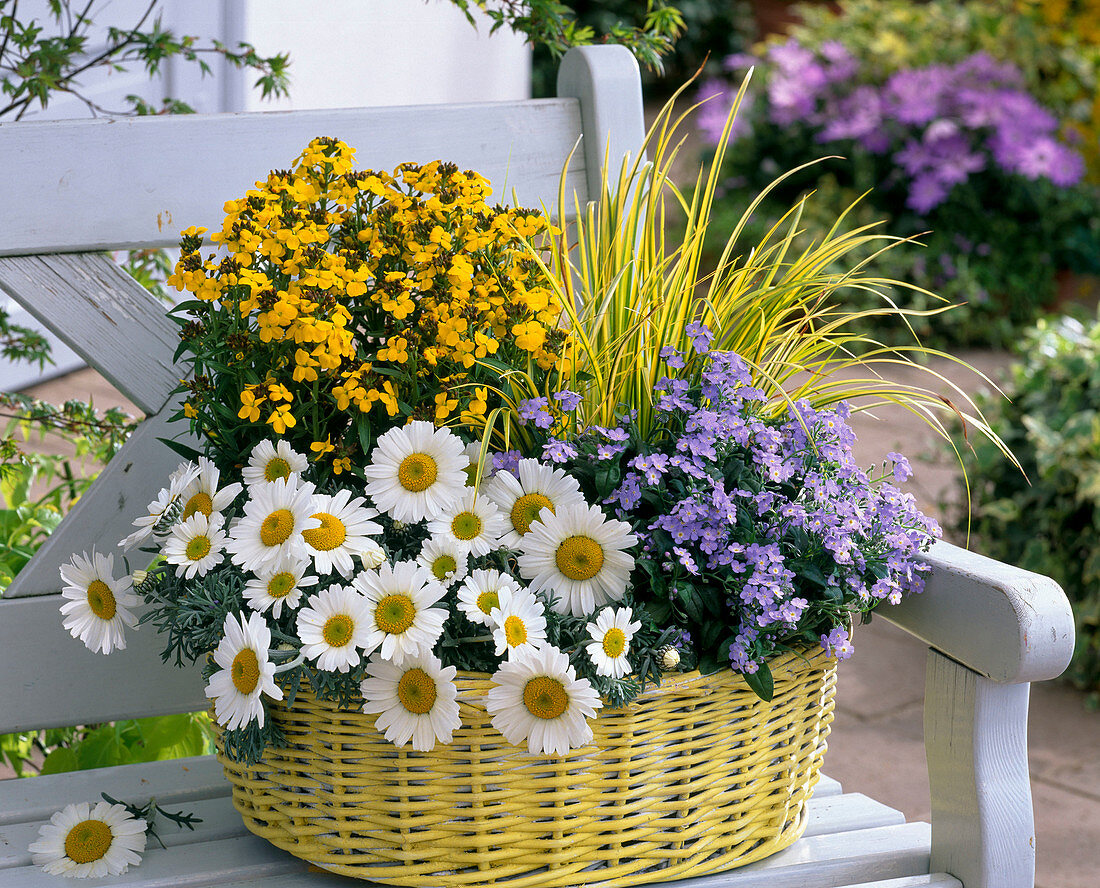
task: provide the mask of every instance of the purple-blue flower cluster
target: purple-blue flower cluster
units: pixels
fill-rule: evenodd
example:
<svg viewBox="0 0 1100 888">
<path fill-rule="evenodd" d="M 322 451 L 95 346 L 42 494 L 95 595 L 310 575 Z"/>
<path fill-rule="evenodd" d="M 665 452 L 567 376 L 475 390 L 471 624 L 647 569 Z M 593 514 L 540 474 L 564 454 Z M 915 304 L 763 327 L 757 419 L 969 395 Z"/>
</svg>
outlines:
<svg viewBox="0 0 1100 888">
<path fill-rule="evenodd" d="M 803 400 L 775 419 L 744 360 L 730 352 L 709 352 L 709 331 L 695 331 L 696 349 L 706 356 L 699 385 L 684 379 L 662 379 L 656 387 L 660 434 L 643 442 L 624 428 L 591 430 L 577 444 L 595 475 L 616 480 L 603 501 L 633 526 L 642 544 L 635 572 L 636 586 L 644 575 L 651 595 L 666 596 L 669 618 L 742 672 L 752 675 L 775 653 L 795 644 L 819 644 L 840 658 L 851 655 L 850 627 L 854 615 L 923 588 L 921 551 L 940 533 L 935 521 L 920 514 L 913 497 L 894 486 L 912 473 L 901 454 L 889 454 L 890 476 L 872 477 L 855 463 L 851 450 L 855 437 L 848 423 L 846 406 L 818 410 Z"/>
<path fill-rule="evenodd" d="M 769 47 L 764 58 L 756 61 L 767 68 L 766 125 L 785 127 L 798 123 L 811 127 L 818 142 L 853 141 L 872 154 L 888 156 L 907 184 L 907 206 L 924 215 L 942 203 L 955 187 L 966 182 L 971 176 L 993 166 L 1032 179 L 1046 178 L 1059 187 L 1073 186 L 1085 175 L 1083 155 L 1058 139 L 1059 121 L 1023 88 L 1023 76 L 1016 67 L 979 52 L 953 65 L 942 64 L 899 70 L 882 82 L 838 43 L 826 43 L 816 53 L 792 39 Z M 700 98 L 715 96 L 699 126 L 714 144 L 722 135 L 715 122 L 730 108 L 730 89 L 719 79 L 702 84 Z M 753 61 L 738 54 L 725 60 L 727 69 L 737 72 Z M 747 133 L 747 121 L 731 137 Z"/>
</svg>

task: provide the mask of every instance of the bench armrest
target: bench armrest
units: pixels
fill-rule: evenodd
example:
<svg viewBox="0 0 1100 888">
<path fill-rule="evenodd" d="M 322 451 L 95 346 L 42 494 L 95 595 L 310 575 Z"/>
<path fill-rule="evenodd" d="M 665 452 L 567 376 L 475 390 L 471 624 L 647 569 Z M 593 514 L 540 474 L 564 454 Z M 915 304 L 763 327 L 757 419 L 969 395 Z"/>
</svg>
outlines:
<svg viewBox="0 0 1100 888">
<path fill-rule="evenodd" d="M 1074 648 L 1074 623 L 1069 601 L 1059 585 L 1052 579 L 995 560 L 942 541 L 935 543 L 923 559 L 933 567 L 923 594 L 909 596 L 896 606 L 884 605 L 875 612 L 975 672 L 1000 683 L 1017 683 L 1046 680 L 1059 676 L 1068 665 Z"/>
</svg>

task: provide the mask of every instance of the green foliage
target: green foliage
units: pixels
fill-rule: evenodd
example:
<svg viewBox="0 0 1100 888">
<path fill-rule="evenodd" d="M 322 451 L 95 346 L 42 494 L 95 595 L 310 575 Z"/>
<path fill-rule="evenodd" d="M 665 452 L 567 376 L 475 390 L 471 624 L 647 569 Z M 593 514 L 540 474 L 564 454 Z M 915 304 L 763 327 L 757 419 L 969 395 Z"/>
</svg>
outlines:
<svg viewBox="0 0 1100 888">
<path fill-rule="evenodd" d="M 680 0 L 676 5 L 683 22 L 680 34 L 661 61 L 661 68 L 645 65 L 642 74 L 646 97 L 666 96 L 702 68 L 708 73 L 716 73 L 727 55 L 745 50 L 750 44 L 755 34 L 755 26 L 750 3 L 741 0 Z M 634 0 L 574 0 L 571 7 L 577 21 L 597 33 L 611 33 L 624 21 L 632 21 L 638 12 L 639 4 Z M 558 58 L 548 47 L 536 43 L 533 54 L 532 91 L 535 96 L 554 96 Z"/>
<path fill-rule="evenodd" d="M 0 758 L 8 763 L 20 778 L 36 773 L 47 775 L 71 771 L 208 754 L 213 751 L 213 732 L 206 712 L 126 720 L 112 723 L 0 735 Z"/>
<path fill-rule="evenodd" d="M 48 774 L 200 755 L 212 752 L 213 733 L 206 713 L 184 714 L 135 719 L 78 728 L 74 730 L 72 739 L 65 745 L 56 747 L 46 755 L 39 773 Z"/>
<path fill-rule="evenodd" d="M 234 50 L 215 40 L 204 42 L 197 36 L 177 35 L 161 26 L 158 0 L 152 0 L 132 28 L 108 27 L 105 41 L 92 33 L 95 18 L 110 5 L 102 0 L 74 4 L 68 0 L 50 0 L 48 19 L 36 18 L 28 11 L 19 9 L 17 1 L 0 3 L 0 96 L 0 119 L 19 120 L 33 107 L 46 108 L 54 95 L 65 92 L 81 100 L 91 113 L 119 113 L 118 109 L 105 109 L 81 89 L 81 79 L 88 71 L 102 68 L 120 72 L 137 65 L 151 77 L 160 73 L 163 63 L 174 56 L 198 65 L 204 75 L 211 73 L 207 58 L 220 56 L 237 68 L 247 68 L 259 73 L 255 85 L 264 97 L 287 95 L 289 56 L 283 53 L 263 58 L 250 44 L 240 43 Z M 166 98 L 159 110 L 135 96 L 127 96 L 133 114 L 189 112 L 193 109 L 178 99 Z"/>
<path fill-rule="evenodd" d="M 571 47 L 599 43 L 623 45 L 631 51 L 646 70 L 659 74 L 664 72 L 664 60 L 685 30 L 685 19 L 679 8 L 682 4 L 673 5 L 667 0 L 647 0 L 644 9 L 636 2 L 601 4 L 608 11 L 603 15 L 584 0 L 569 5 L 550 0 L 451 0 L 466 16 L 471 25 L 477 25 L 470 7 L 479 8 L 492 22 L 490 34 L 507 25 L 534 47 L 533 92 L 535 96 L 553 96 L 558 59 Z"/>
<path fill-rule="evenodd" d="M 37 364 L 41 370 L 48 363 L 52 363 L 49 353 L 49 342 L 38 332 L 26 327 L 12 323 L 6 309 L 0 305 L 0 358 L 9 361 L 20 361 Z"/>
<path fill-rule="evenodd" d="M 1040 322 L 1025 338 L 1020 347 L 1021 360 L 1013 366 L 1006 390 L 1010 400 L 988 398 L 987 417 L 1017 457 L 1027 477 L 979 440 L 968 460 L 972 497 L 971 531 L 979 547 L 988 555 L 1055 578 L 1062 585 L 1073 605 L 1077 628 L 1077 645 L 1068 676 L 1076 686 L 1100 696 L 1100 321 L 1085 326 L 1070 318 Z M 966 532 L 966 515 L 958 518 L 956 531 Z"/>
</svg>

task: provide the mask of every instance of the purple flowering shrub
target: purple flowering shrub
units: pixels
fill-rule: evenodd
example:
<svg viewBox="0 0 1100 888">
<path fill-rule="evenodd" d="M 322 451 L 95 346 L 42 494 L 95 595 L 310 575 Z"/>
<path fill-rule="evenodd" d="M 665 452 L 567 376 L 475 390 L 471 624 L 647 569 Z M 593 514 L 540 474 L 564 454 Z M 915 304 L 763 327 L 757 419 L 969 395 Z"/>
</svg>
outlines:
<svg viewBox="0 0 1100 888">
<path fill-rule="evenodd" d="M 781 128 L 797 124 L 809 127 L 817 144 L 852 141 L 869 154 L 889 157 L 906 195 L 906 206 L 923 216 L 944 202 L 951 190 L 990 167 L 1033 180 L 1044 178 L 1063 188 L 1077 184 L 1085 174 L 1082 153 L 1058 140 L 1059 121 L 1023 88 L 1023 74 L 1014 66 L 979 52 L 953 65 L 936 65 L 898 70 L 879 84 L 839 42 L 825 42 L 817 53 L 792 40 L 770 46 L 763 61 L 739 54 L 726 60 L 727 69 L 736 72 L 759 60 L 767 67 L 765 122 Z M 713 122 L 720 110 L 719 102 L 699 124 L 712 143 L 721 135 Z M 715 87 L 704 84 L 702 95 Z"/>
<path fill-rule="evenodd" d="M 837 41 L 825 41 L 814 51 L 792 39 L 769 47 L 762 59 L 736 54 L 725 61 L 731 79 L 710 79 L 701 85 L 697 99 L 709 98 L 697 122 L 705 138 L 714 145 L 721 136 L 720 123 L 748 66 L 758 65 L 727 155 L 728 201 L 739 209 L 778 173 L 827 155 L 841 155 L 791 179 L 775 191 L 770 220 L 760 219 L 763 228 L 828 173 L 854 197 L 868 191 L 874 220 L 886 220 L 885 233 L 919 237 L 928 249 L 905 245 L 884 261 L 887 272 L 968 305 L 964 312 L 948 312 L 935 327 L 950 344 L 1006 344 L 1055 296 L 1054 273 L 1057 269 L 1100 272 L 1100 200 L 1094 187 L 1082 184 L 1085 160 L 1060 120 L 1029 93 L 1018 67 L 977 52 L 951 64 L 930 64 L 888 72 L 862 60 Z"/>
<path fill-rule="evenodd" d="M 569 441 L 550 439 L 544 452 L 578 479 L 585 493 L 613 509 L 619 519 L 629 522 L 641 543 L 632 577 L 633 597 L 659 627 L 678 626 L 683 644 L 705 672 L 728 666 L 741 673 L 761 696 L 771 697 L 768 659 L 783 651 L 820 645 L 841 659 L 852 655 L 851 629 L 855 615 L 868 612 L 879 602 L 922 590 L 926 567 L 919 555 L 940 532 L 936 522 L 920 513 L 912 496 L 895 486 L 911 473 L 901 454 L 890 454 L 891 471 L 888 477 L 872 477 L 855 463 L 850 450 L 855 436 L 846 421 L 847 407 L 815 411 L 806 401 L 795 404 L 785 416 L 772 419 L 744 361 L 733 352 L 708 352 L 709 334 L 703 327 L 691 358 L 669 351 L 670 367 L 687 360 L 703 362 L 702 383 L 692 388 L 686 379 L 662 379 L 657 394 L 658 424 L 649 439 L 640 440 L 628 416 L 619 428 L 591 428 Z"/>
</svg>

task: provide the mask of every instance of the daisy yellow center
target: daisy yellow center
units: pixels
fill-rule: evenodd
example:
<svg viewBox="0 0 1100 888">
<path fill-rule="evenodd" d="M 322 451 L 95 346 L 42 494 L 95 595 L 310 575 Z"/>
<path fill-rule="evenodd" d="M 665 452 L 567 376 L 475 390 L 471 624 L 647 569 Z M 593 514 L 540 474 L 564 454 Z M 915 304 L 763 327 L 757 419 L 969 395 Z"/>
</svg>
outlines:
<svg viewBox="0 0 1100 888">
<path fill-rule="evenodd" d="M 213 505 L 211 497 L 206 492 L 199 492 L 190 497 L 181 514 L 180 520 L 185 520 L 195 514 L 200 513 L 207 517 L 211 516 L 213 509 Z"/>
<path fill-rule="evenodd" d="M 268 515 L 261 524 L 260 537 L 263 544 L 270 547 L 281 545 L 290 537 L 294 529 L 294 517 L 290 509 L 279 509 Z"/>
<path fill-rule="evenodd" d="M 113 834 L 107 824 L 100 820 L 88 819 L 77 824 L 69 831 L 65 839 L 64 847 L 66 856 L 77 864 L 91 863 L 104 857 L 113 843 Z"/>
<path fill-rule="evenodd" d="M 443 581 L 452 573 L 457 570 L 457 562 L 454 556 L 450 554 L 444 554 L 437 557 L 432 564 L 432 571 L 437 580 Z"/>
<path fill-rule="evenodd" d="M 397 694 L 401 703 L 406 710 L 418 715 L 430 712 L 436 700 L 437 692 L 434 680 L 423 669 L 413 668 L 405 672 L 399 680 L 397 688 Z"/>
<path fill-rule="evenodd" d="M 104 581 L 97 579 L 88 584 L 87 597 L 90 608 L 95 616 L 103 620 L 109 620 L 114 617 L 117 609 L 114 595 L 111 589 Z"/>
<path fill-rule="evenodd" d="M 483 526 L 481 518 L 472 511 L 464 511 L 455 516 L 451 523 L 451 530 L 456 539 L 467 541 L 474 540 L 481 534 Z"/>
<path fill-rule="evenodd" d="M 306 542 L 314 549 L 320 551 L 329 551 L 338 547 L 343 544 L 347 536 L 346 527 L 343 522 L 329 513 L 320 512 L 313 515 L 312 517 L 321 521 L 320 527 L 303 531 L 303 536 Z"/>
<path fill-rule="evenodd" d="M 523 696 L 524 705 L 531 714 L 539 718 L 551 720 L 559 717 L 568 709 L 569 697 L 562 683 L 556 679 L 548 676 L 539 676 L 528 681 L 524 687 Z"/>
<path fill-rule="evenodd" d="M 209 537 L 201 535 L 193 538 L 188 542 L 185 551 L 187 558 L 191 561 L 198 561 L 206 557 L 211 552 L 211 543 Z"/>
<path fill-rule="evenodd" d="M 407 631 L 413 624 L 416 612 L 415 604 L 409 596 L 398 594 L 386 596 L 379 601 L 375 611 L 375 620 L 377 628 L 389 634 L 401 634 Z"/>
<path fill-rule="evenodd" d="M 275 457 L 268 461 L 264 468 L 264 479 L 268 482 L 273 482 L 279 479 L 285 479 L 290 477 L 291 473 L 291 466 L 286 460 L 280 457 Z"/>
<path fill-rule="evenodd" d="M 294 588 L 296 584 L 296 578 L 293 573 L 284 571 L 273 575 L 268 582 L 267 589 L 269 596 L 275 599 L 281 599 L 286 597 Z"/>
<path fill-rule="evenodd" d="M 477 607 L 486 615 L 491 614 L 492 609 L 499 607 L 499 599 L 497 591 L 486 591 L 479 594 L 476 600 Z"/>
<path fill-rule="evenodd" d="M 322 637 L 326 644 L 332 647 L 344 647 L 350 642 L 354 629 L 354 620 L 347 614 L 338 614 L 330 617 L 326 622 L 322 630 Z"/>
<path fill-rule="evenodd" d="M 577 581 L 582 581 L 590 579 L 600 572 L 604 561 L 603 549 L 597 542 L 589 537 L 580 535 L 568 537 L 558 547 L 556 553 L 556 564 L 561 573 L 570 579 Z"/>
<path fill-rule="evenodd" d="M 250 695 L 255 691 L 260 679 L 260 666 L 256 653 L 250 648 L 243 648 L 234 658 L 230 667 L 231 679 L 236 689 L 243 695 Z"/>
<path fill-rule="evenodd" d="M 610 658 L 616 658 L 622 655 L 626 647 L 626 638 L 625 633 L 620 629 L 615 627 L 608 630 L 603 637 L 602 646 L 605 655 Z"/>
<path fill-rule="evenodd" d="M 517 498 L 511 510 L 511 519 L 513 526 L 518 533 L 522 535 L 529 531 L 531 523 L 538 519 L 540 511 L 544 508 L 549 508 L 552 513 L 556 510 L 548 497 L 539 493 L 530 493 Z"/>
<path fill-rule="evenodd" d="M 505 635 L 507 642 L 510 647 L 516 647 L 527 642 L 528 635 L 525 624 L 521 618 L 514 615 L 510 615 L 505 619 L 504 628 Z"/>
<path fill-rule="evenodd" d="M 437 476 L 437 463 L 430 455 L 422 453 L 413 453 L 403 459 L 398 469 L 398 479 L 403 488 L 412 492 L 420 492 L 425 490 L 435 483 Z"/>
</svg>

